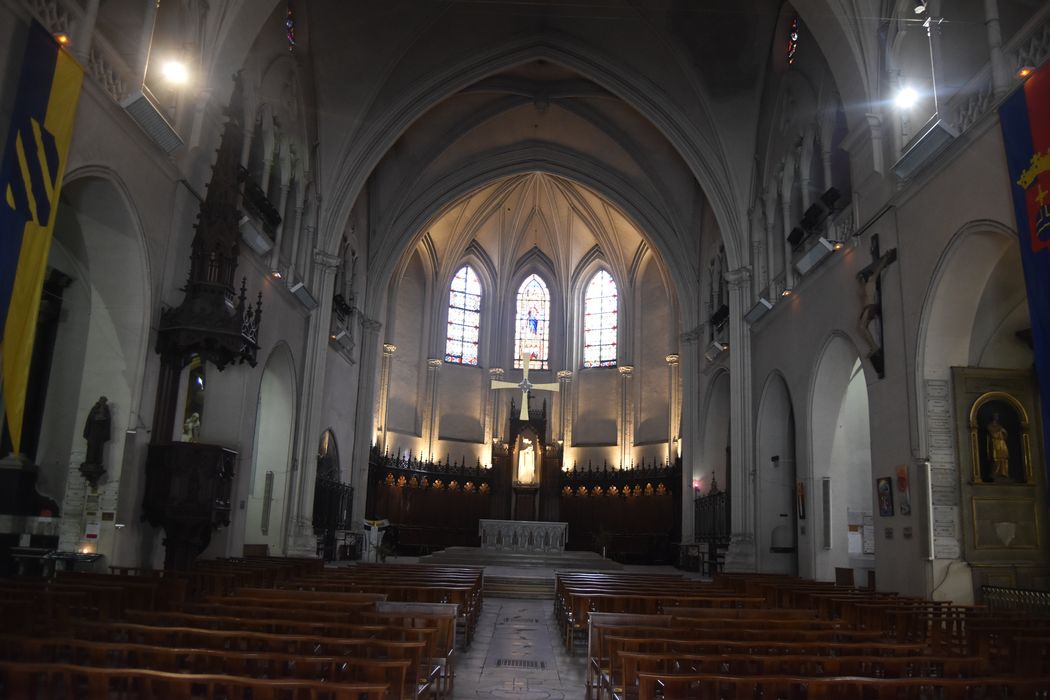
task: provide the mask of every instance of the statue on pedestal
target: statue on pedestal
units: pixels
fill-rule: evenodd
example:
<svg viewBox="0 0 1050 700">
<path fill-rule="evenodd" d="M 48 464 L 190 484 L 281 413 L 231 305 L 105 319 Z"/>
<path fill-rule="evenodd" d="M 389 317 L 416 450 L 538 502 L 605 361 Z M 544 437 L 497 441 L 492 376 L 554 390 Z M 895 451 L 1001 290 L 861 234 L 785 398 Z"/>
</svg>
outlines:
<svg viewBox="0 0 1050 700">
<path fill-rule="evenodd" d="M 84 477 L 93 487 L 97 487 L 98 480 L 105 471 L 103 453 L 105 443 L 110 440 L 111 432 L 111 415 L 106 396 L 101 396 L 89 412 L 83 430 L 83 437 L 87 442 L 85 460 L 80 466 L 80 470 Z"/>
</svg>

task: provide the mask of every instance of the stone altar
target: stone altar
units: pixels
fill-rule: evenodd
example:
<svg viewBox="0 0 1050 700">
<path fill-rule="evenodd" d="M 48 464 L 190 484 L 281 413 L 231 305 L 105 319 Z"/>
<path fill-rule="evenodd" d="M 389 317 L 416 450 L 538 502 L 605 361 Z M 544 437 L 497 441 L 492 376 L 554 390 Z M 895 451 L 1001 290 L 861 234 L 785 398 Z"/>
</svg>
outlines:
<svg viewBox="0 0 1050 700">
<path fill-rule="evenodd" d="M 478 524 L 482 550 L 490 550 L 516 552 L 564 552 L 567 539 L 567 523 L 559 522 L 518 521 L 481 519 Z"/>
</svg>

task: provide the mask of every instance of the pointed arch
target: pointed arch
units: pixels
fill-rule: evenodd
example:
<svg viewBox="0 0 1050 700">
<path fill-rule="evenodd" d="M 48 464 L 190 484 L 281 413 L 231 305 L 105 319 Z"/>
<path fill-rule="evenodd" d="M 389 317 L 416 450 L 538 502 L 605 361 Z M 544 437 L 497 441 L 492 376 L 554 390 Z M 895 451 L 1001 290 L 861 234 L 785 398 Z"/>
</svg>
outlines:
<svg viewBox="0 0 1050 700">
<path fill-rule="evenodd" d="M 584 368 L 616 366 L 617 361 L 617 332 L 619 316 L 619 291 L 616 282 L 608 270 L 602 268 L 593 274 L 584 289 L 583 298 L 583 364 Z"/>
<path fill-rule="evenodd" d="M 480 338 L 482 291 L 481 282 L 477 272 L 470 264 L 464 264 L 454 275 L 449 286 L 449 294 L 445 357 L 445 362 L 472 365 L 478 365 Z"/>
<path fill-rule="evenodd" d="M 549 370 L 551 310 L 551 296 L 548 286 L 540 275 L 532 273 L 518 287 L 515 299 L 515 340 L 513 364 L 515 368 L 522 368 L 522 357 L 528 354 L 530 358 L 530 368 Z"/>
</svg>

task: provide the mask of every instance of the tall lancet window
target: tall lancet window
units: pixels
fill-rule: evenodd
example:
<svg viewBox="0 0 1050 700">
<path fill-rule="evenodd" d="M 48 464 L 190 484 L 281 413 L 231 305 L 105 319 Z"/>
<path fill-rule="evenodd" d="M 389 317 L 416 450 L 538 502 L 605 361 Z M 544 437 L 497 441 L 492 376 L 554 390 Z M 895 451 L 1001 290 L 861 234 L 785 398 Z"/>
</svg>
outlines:
<svg viewBox="0 0 1050 700">
<path fill-rule="evenodd" d="M 478 365 L 480 314 L 482 291 L 478 275 L 469 265 L 464 265 L 455 275 L 450 286 L 445 362 L 473 365 Z"/>
<path fill-rule="evenodd" d="M 611 275 L 606 270 L 601 270 L 592 277 L 586 288 L 584 296 L 584 313 L 583 342 L 584 368 L 616 366 L 617 350 L 617 330 L 618 296 L 616 284 Z"/>
<path fill-rule="evenodd" d="M 549 352 L 550 298 L 547 286 L 539 276 L 532 274 L 522 284 L 519 288 L 516 301 L 516 318 L 514 368 L 522 368 L 522 354 L 530 356 L 530 369 L 548 369 Z"/>
</svg>

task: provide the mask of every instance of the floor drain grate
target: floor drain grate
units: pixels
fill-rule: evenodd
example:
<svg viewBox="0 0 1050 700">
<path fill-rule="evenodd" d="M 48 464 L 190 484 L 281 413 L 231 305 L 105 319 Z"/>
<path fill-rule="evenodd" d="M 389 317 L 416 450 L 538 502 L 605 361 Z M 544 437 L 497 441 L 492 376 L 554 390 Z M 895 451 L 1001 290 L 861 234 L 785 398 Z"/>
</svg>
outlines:
<svg viewBox="0 0 1050 700">
<path fill-rule="evenodd" d="M 546 663 L 542 661 L 519 659 L 498 659 L 496 663 L 496 667 L 526 669 L 546 669 Z"/>
<path fill-rule="evenodd" d="M 504 617 L 501 619 L 501 623 L 531 623 L 536 624 L 540 622 L 539 618 L 532 618 L 513 616 L 515 617 Z"/>
</svg>

